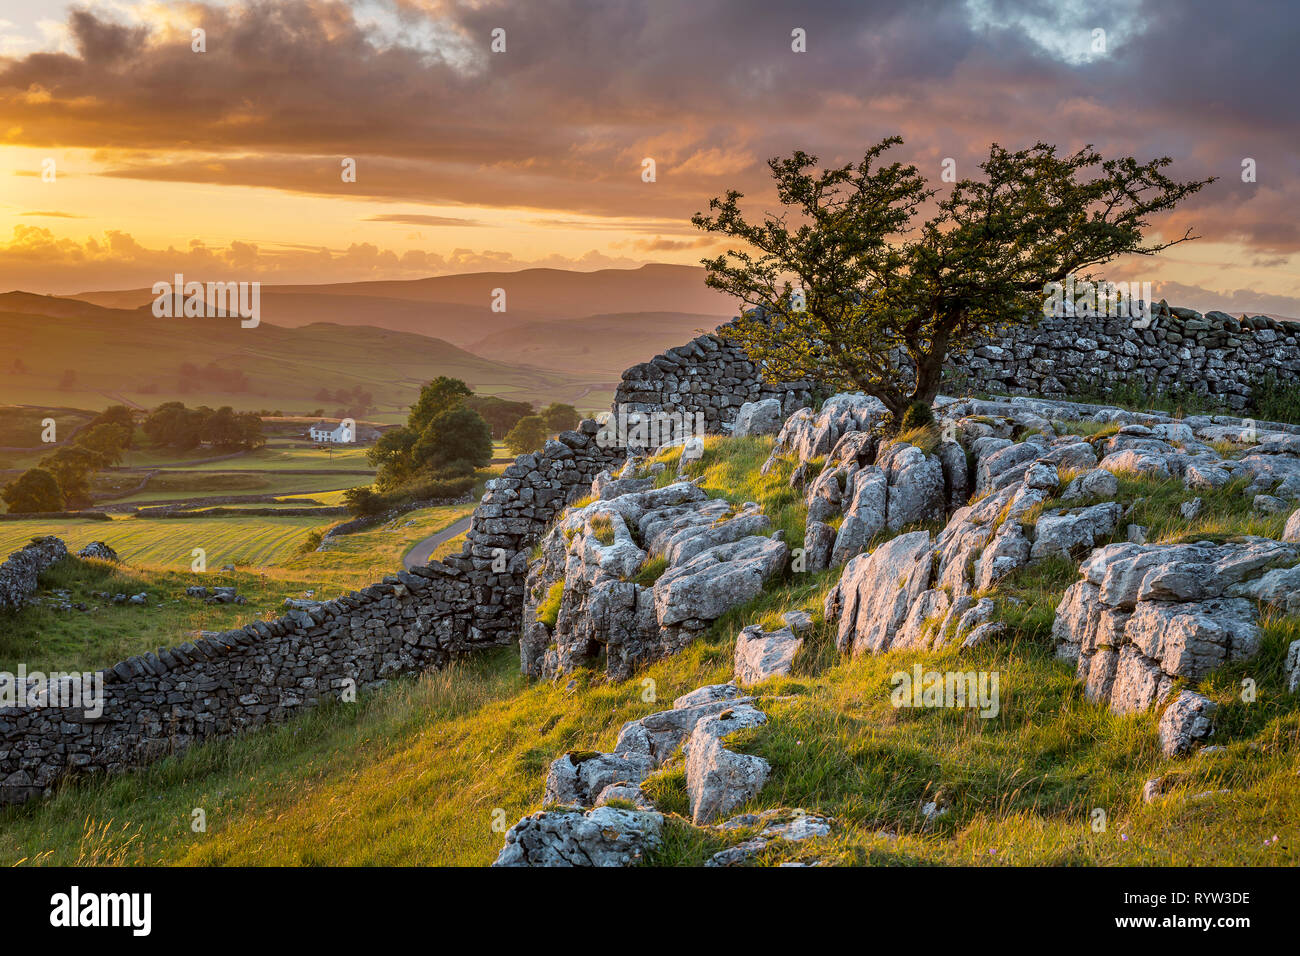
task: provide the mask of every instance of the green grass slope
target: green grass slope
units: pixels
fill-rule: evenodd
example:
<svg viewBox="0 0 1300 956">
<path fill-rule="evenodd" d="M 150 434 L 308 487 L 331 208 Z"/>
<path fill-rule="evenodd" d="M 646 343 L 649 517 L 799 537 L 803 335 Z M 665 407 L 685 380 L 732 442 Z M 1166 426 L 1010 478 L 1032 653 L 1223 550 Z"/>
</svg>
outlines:
<svg viewBox="0 0 1300 956">
<path fill-rule="evenodd" d="M 669 706 L 674 696 L 731 676 L 735 635 L 746 623 L 774 624 L 787 609 L 808 609 L 817 623 L 789 675 L 757 691 L 769 722 L 733 738 L 733 746 L 769 759 L 773 775 L 749 808 L 801 808 L 833 815 L 838 826 L 828 839 L 773 846 L 755 861 L 767 865 L 797 859 L 843 864 L 1294 865 L 1300 862 L 1300 785 L 1295 756 L 1300 740 L 1300 701 L 1284 689 L 1283 655 L 1300 630 L 1295 617 L 1266 615 L 1262 651 L 1248 666 L 1259 692 L 1252 704 L 1239 700 L 1245 664 L 1224 668 L 1199 688 L 1220 703 L 1218 751 L 1176 762 L 1159 756 L 1155 713 L 1120 717 L 1086 700 L 1070 666 L 1054 658 L 1049 630 L 1059 594 L 1077 575 L 1064 561 L 1017 573 L 994 591 L 1008 638 L 972 652 L 901 652 L 850 659 L 835 653 L 833 628 L 821 621 L 822 600 L 839 573 L 790 574 L 746 606 L 733 610 L 686 650 L 619 684 L 583 671 L 570 683 L 528 682 L 520 676 L 513 647 L 483 654 L 442 672 L 404 678 L 354 704 L 328 704 L 286 725 L 203 746 L 120 778 L 69 783 L 49 802 L 0 812 L 0 862 L 139 864 L 488 864 L 503 845 L 503 828 L 539 807 L 549 762 L 569 750 L 609 750 L 623 722 Z M 771 439 L 715 439 L 691 470 L 712 496 L 759 501 L 792 541 L 803 534 L 804 502 L 787 484 L 791 463 L 761 477 Z M 919 663 L 926 669 L 998 672 L 1001 708 L 988 720 L 969 710 L 891 706 L 891 677 Z M 652 863 L 693 865 L 748 834 L 696 828 L 688 824 L 684 769 L 678 757 L 644 784 L 658 806 L 670 814 L 667 838 Z M 1158 515 L 1176 496 L 1174 488 L 1134 480 L 1121 488 L 1121 501 L 1144 497 L 1134 520 L 1150 521 L 1153 537 L 1276 531 L 1255 523 L 1227 492 L 1212 493 L 1195 528 L 1159 524 Z M 1163 774 L 1174 781 L 1167 795 L 1149 805 L 1140 799 L 1144 781 Z M 189 824 L 194 807 L 207 811 L 208 831 L 193 834 Z M 933 824 L 920 811 L 929 800 L 948 808 Z"/>
</svg>

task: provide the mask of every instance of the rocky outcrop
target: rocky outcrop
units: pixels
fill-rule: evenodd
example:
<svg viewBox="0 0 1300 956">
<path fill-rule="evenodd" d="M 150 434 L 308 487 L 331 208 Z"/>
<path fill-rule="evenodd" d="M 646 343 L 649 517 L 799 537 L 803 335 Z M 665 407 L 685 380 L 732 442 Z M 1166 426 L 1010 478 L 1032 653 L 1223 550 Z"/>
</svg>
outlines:
<svg viewBox="0 0 1300 956">
<path fill-rule="evenodd" d="M 1239 542 L 1155 545 L 1115 544 L 1098 549 L 1079 567 L 1083 579 L 1070 586 L 1057 609 L 1053 632 L 1059 657 L 1074 662 L 1089 699 L 1106 702 L 1117 713 L 1145 710 L 1166 698 L 1176 679 L 1198 680 L 1226 662 L 1252 658 L 1258 650 L 1260 638 L 1257 603 L 1242 595 L 1252 594 L 1266 570 L 1279 563 L 1296 564 L 1297 547 L 1263 538 L 1246 538 Z"/>
<path fill-rule="evenodd" d="M 1158 736 L 1162 754 L 1166 757 L 1182 756 L 1191 752 L 1193 748 L 1211 735 L 1213 731 L 1212 718 L 1218 707 L 1203 695 L 1185 689 L 1165 708 L 1158 725 Z"/>
<path fill-rule="evenodd" d="M 627 679 L 638 666 L 670 654 L 685 646 L 728 610 L 759 595 L 766 582 L 785 569 L 790 551 L 783 541 L 767 536 L 772 522 L 753 505 L 734 508 L 724 500 L 710 499 L 693 483 L 684 480 L 658 489 L 645 489 L 636 479 L 597 478 L 593 490 L 603 496 L 586 506 L 568 511 L 542 541 L 540 558 L 531 566 L 528 585 L 527 628 L 521 644 L 521 665 L 524 673 L 549 678 L 595 662 L 603 653 L 607 673 L 614 679 Z M 651 584 L 632 581 L 650 560 L 662 560 L 666 567 Z M 558 607 L 553 623 L 538 620 L 538 612 L 558 594 Z"/>
<path fill-rule="evenodd" d="M 800 408 L 787 418 L 774 443 L 770 458 L 792 457 L 801 464 L 820 457 L 831 456 L 843 436 L 850 433 L 869 433 L 888 418 L 887 409 L 877 398 L 855 393 L 841 393 L 828 398 L 817 412 L 809 408 Z"/>
<path fill-rule="evenodd" d="M 776 434 L 780 431 L 785 419 L 781 402 L 774 398 L 768 398 L 758 402 L 748 402 L 741 406 L 732 425 L 731 433 L 733 437 L 757 436 L 761 435 Z"/>
<path fill-rule="evenodd" d="M 731 683 L 701 687 L 676 699 L 671 710 L 655 713 L 624 723 L 612 753 L 567 753 L 550 764 L 543 799 L 548 808 L 521 819 L 509 832 L 495 866 L 626 866 L 638 864 L 661 843 L 663 820 L 639 785 L 646 777 L 682 752 L 686 758 L 687 786 L 693 818 L 698 823 L 709 822 L 753 798 L 761 789 L 771 768 L 761 758 L 734 753 L 724 746 L 725 737 L 742 728 L 761 725 L 767 718 Z M 790 830 L 789 839 L 802 839 L 818 829 L 811 824 L 800 831 Z M 611 806 L 614 800 L 630 802 L 636 809 Z"/>
<path fill-rule="evenodd" d="M 774 844 L 800 842 L 830 835 L 835 821 L 821 814 L 776 809 L 753 813 L 740 814 L 716 826 L 723 833 L 743 829 L 758 830 L 752 837 L 716 853 L 704 864 L 710 867 L 721 867 L 741 865 L 751 860 Z"/>
</svg>

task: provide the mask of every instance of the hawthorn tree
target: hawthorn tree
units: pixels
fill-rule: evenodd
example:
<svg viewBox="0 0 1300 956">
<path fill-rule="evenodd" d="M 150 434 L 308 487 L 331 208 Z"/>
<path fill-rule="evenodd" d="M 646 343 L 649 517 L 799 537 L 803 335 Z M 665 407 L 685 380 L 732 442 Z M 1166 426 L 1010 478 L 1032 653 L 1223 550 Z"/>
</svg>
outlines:
<svg viewBox="0 0 1300 956">
<path fill-rule="evenodd" d="M 939 390 L 945 360 L 982 340 L 1040 316 L 1046 286 L 1127 254 L 1149 255 L 1196 237 L 1189 233 L 1164 242 L 1144 243 L 1150 216 L 1171 209 L 1214 179 L 1179 183 L 1164 175 L 1168 156 L 1140 164 L 1130 156 L 1105 160 L 1089 146 L 1063 158 L 1048 143 L 1013 152 L 993 143 L 979 179 L 962 179 L 941 199 L 913 164 L 883 163 L 882 154 L 903 141 L 895 135 L 868 148 L 861 162 L 818 170 L 816 157 L 800 151 L 768 162 L 783 211 L 753 223 L 745 219 L 738 203 L 744 194 L 732 190 L 691 219 L 698 228 L 742 241 L 743 247 L 704 261 L 708 285 L 737 297 L 745 306 L 730 335 L 776 380 L 813 379 L 830 387 L 857 389 L 881 399 L 897 422 L 912 403 L 931 403 Z M 914 222 L 923 206 L 936 210 L 923 223 Z"/>
</svg>

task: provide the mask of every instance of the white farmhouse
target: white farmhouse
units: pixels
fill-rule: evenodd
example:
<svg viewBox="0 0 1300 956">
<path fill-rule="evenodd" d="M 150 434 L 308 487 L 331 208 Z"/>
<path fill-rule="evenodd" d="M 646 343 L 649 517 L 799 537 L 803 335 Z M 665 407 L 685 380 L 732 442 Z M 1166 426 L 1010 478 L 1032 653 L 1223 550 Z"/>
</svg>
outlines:
<svg viewBox="0 0 1300 956">
<path fill-rule="evenodd" d="M 349 423 L 339 423 L 334 425 L 321 420 L 309 429 L 309 435 L 312 441 L 320 443 L 355 443 L 357 439 L 356 428 Z"/>
</svg>

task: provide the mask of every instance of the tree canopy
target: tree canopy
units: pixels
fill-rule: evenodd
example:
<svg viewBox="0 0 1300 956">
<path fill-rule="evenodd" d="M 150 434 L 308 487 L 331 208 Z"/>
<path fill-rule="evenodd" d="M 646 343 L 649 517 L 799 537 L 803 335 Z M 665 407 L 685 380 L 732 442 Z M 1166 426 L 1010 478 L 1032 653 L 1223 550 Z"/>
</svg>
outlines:
<svg viewBox="0 0 1300 956">
<path fill-rule="evenodd" d="M 65 500 L 53 475 L 48 471 L 39 467 L 27 470 L 0 490 L 0 496 L 5 502 L 9 513 L 36 513 L 62 511 L 65 505 Z"/>
<path fill-rule="evenodd" d="M 465 404 L 472 392 L 463 381 L 443 376 L 424 385 L 418 398 L 411 408 L 406 425 L 385 432 L 367 454 L 368 460 L 378 468 L 376 482 L 381 489 L 391 489 L 416 480 L 443 475 L 468 473 L 487 464 L 492 456 L 491 428 L 481 415 Z"/>
<path fill-rule="evenodd" d="M 1191 233 L 1154 243 L 1143 240 L 1152 215 L 1169 210 L 1213 180 L 1177 182 L 1163 172 L 1172 163 L 1168 156 L 1141 163 L 1131 157 L 1104 159 L 1089 146 L 1065 157 L 1045 142 L 1014 152 L 992 144 L 980 179 L 960 179 L 942 199 L 914 165 L 882 162 L 883 153 L 903 140 L 890 136 L 869 148 L 860 162 L 818 170 L 818 158 L 801 151 L 768 162 L 783 212 L 766 214 L 761 222 L 746 221 L 739 206 L 742 193 L 732 190 L 691 219 L 698 228 L 742 241 L 743 247 L 704 261 L 707 284 L 737 297 L 745 307 L 730 333 L 774 380 L 811 379 L 831 387 L 857 389 L 880 398 L 898 420 L 913 402 L 931 402 L 938 393 L 945 359 L 1013 325 L 1034 322 L 1041 313 L 1045 285 L 1105 263 L 1127 254 L 1150 255 L 1194 237 Z M 936 210 L 923 223 L 914 222 L 924 206 Z"/>
<path fill-rule="evenodd" d="M 540 415 L 529 415 L 520 419 L 505 438 L 505 443 L 510 452 L 515 455 L 529 453 L 539 449 L 544 445 L 551 431 L 546 420 Z"/>
</svg>

